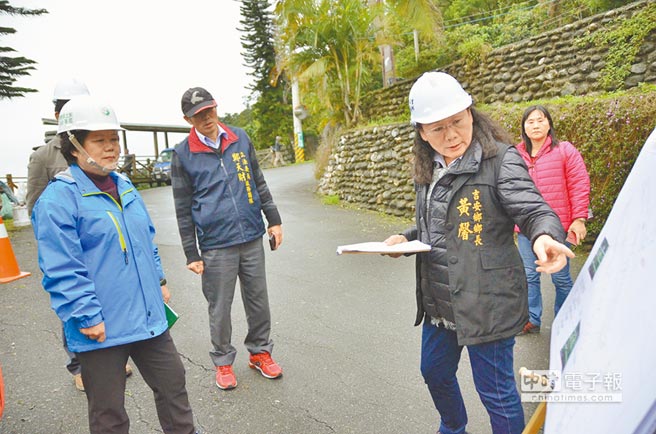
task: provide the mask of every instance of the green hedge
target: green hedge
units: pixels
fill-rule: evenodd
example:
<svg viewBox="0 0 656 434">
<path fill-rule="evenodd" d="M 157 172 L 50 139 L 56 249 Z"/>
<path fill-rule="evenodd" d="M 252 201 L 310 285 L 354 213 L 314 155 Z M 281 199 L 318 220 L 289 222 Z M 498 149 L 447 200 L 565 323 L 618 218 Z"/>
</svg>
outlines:
<svg viewBox="0 0 656 434">
<path fill-rule="evenodd" d="M 642 85 L 637 88 L 626 91 L 583 97 L 569 97 L 550 100 L 534 101 L 517 104 L 491 105 L 478 107 L 498 121 L 519 141 L 521 116 L 527 107 L 536 103 L 546 106 L 552 114 L 558 139 L 572 142 L 583 155 L 591 180 L 591 207 L 594 217 L 587 227 L 593 241 L 599 233 L 645 141 L 656 125 L 656 85 Z"/>
</svg>

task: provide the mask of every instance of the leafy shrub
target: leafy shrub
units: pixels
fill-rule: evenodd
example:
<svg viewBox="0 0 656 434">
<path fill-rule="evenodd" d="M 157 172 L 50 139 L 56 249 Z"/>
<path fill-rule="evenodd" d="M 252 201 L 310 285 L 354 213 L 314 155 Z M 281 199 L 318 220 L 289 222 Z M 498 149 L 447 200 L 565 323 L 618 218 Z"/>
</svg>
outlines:
<svg viewBox="0 0 656 434">
<path fill-rule="evenodd" d="M 415 53 L 414 46 L 410 45 L 396 49 L 394 53 L 395 57 L 397 74 L 397 79 L 406 79 L 416 77 L 427 71 L 435 69 L 441 66 L 449 64 L 453 60 L 444 49 L 436 44 L 422 43 L 420 49 L 418 59 L 415 59 Z"/>
<path fill-rule="evenodd" d="M 452 59 L 462 59 L 468 64 L 472 66 L 480 62 L 494 49 L 490 43 L 492 37 L 489 33 L 489 28 L 484 26 L 473 24 L 466 24 L 451 30 L 446 36 L 446 43 L 447 47 L 452 47 Z"/>
<path fill-rule="evenodd" d="M 490 106 L 482 106 L 481 109 L 497 120 L 520 142 L 520 123 L 523 112 L 528 106 L 538 103 L 546 106 L 552 114 L 558 139 L 572 142 L 582 154 L 591 178 L 591 209 L 594 215 L 588 226 L 589 235 L 596 237 L 605 223 L 609 213 L 645 141 L 655 126 L 654 117 L 656 110 L 656 85 L 642 85 L 637 88 L 626 91 L 593 96 L 560 98 L 551 100 L 535 101 L 519 104 L 506 104 Z"/>
<path fill-rule="evenodd" d="M 605 65 L 602 69 L 599 81 L 602 88 L 608 90 L 622 88 L 625 79 L 629 76 L 632 63 L 643 44 L 644 40 L 656 27 L 656 3 L 651 3 L 631 18 L 619 21 L 615 27 L 601 29 L 582 38 L 577 43 L 580 47 L 589 44 L 607 48 L 608 52 L 605 59 Z"/>
</svg>

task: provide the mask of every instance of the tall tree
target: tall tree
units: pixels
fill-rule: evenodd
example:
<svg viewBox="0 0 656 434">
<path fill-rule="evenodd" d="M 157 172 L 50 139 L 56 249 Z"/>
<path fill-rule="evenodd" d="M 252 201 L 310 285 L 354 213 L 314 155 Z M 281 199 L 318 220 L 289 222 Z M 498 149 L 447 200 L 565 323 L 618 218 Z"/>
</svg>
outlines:
<svg viewBox="0 0 656 434">
<path fill-rule="evenodd" d="M 374 15 L 371 8 L 361 0 L 283 0 L 278 2 L 276 9 L 278 15 L 280 32 L 278 51 L 281 56 L 280 68 L 298 77 L 305 88 L 317 94 L 324 107 L 327 122 L 334 121 L 349 126 L 357 123 L 361 116 L 360 101 L 363 90 L 371 80 L 371 73 L 378 58 L 371 31 Z"/>
<path fill-rule="evenodd" d="M 257 148 L 266 148 L 273 144 L 277 135 L 290 137 L 292 132 L 292 109 L 291 104 L 287 102 L 286 93 L 288 87 L 284 76 L 279 76 L 272 82 L 271 77 L 276 65 L 276 55 L 274 43 L 274 32 L 271 6 L 268 0 L 245 0 L 241 2 L 240 10 L 242 17 L 239 30 L 244 33 L 241 38 L 245 63 L 251 68 L 254 81 L 250 87 L 253 93 L 251 98 L 255 101 L 252 105 L 251 121 L 248 130 L 252 132 L 252 138 Z"/>
<path fill-rule="evenodd" d="M 0 46 L 0 99 L 8 99 L 25 96 L 25 93 L 36 92 L 35 89 L 13 86 L 17 79 L 30 73 L 35 67 L 36 62 L 23 56 L 15 57 L 6 54 L 17 52 L 13 48 L 9 47 Z M 0 14 L 30 16 L 35 16 L 47 13 L 46 9 L 28 9 L 19 7 L 17 8 L 11 6 L 8 0 L 0 0 Z M 15 29 L 8 27 L 0 27 L 0 36 L 17 33 Z"/>
<path fill-rule="evenodd" d="M 360 121 L 361 117 L 360 101 L 362 94 L 376 84 L 375 73 L 390 66 L 393 45 L 400 41 L 401 33 L 414 29 L 423 34 L 434 38 L 439 29 L 440 12 L 435 0 L 416 0 L 410 1 L 388 0 L 278 0 L 276 11 L 279 20 L 280 38 L 279 53 L 283 53 L 283 68 L 299 76 L 312 93 L 319 93 L 330 119 L 348 127 Z M 413 23 L 413 27 L 399 28 L 397 24 L 401 18 Z M 380 46 L 382 53 L 390 56 L 390 61 L 382 61 L 378 50 Z M 392 78 L 393 73 L 384 77 Z"/>
</svg>

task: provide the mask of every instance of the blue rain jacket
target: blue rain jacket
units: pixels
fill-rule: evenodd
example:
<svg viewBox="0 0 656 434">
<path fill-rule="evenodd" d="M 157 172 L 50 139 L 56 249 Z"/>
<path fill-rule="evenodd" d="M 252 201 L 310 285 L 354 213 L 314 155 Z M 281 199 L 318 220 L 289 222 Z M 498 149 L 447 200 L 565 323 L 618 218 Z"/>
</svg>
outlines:
<svg viewBox="0 0 656 434">
<path fill-rule="evenodd" d="M 166 331 L 167 326 L 160 284 L 163 274 L 157 248 L 153 240 L 155 231 L 143 201 L 132 183 L 123 174 L 109 173 L 117 185 L 121 203 L 117 203 L 110 195 L 99 190 L 77 165 L 71 165 L 68 170 L 57 175 L 39 198 L 32 213 L 32 223 L 38 244 L 39 265 L 44 275 L 42 283 L 51 298 L 51 306 L 62 321 L 69 349 L 73 352 L 83 352 L 130 343 L 155 337 Z M 80 332 L 80 328 L 87 328 L 105 322 L 106 340 L 102 343 L 89 339 Z"/>
</svg>

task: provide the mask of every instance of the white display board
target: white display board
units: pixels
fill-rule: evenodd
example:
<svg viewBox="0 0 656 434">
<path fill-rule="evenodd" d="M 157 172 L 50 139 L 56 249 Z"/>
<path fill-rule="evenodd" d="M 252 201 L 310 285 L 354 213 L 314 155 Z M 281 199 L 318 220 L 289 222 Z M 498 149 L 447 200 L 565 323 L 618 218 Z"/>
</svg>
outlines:
<svg viewBox="0 0 656 434">
<path fill-rule="evenodd" d="M 550 370 L 556 373 L 558 386 L 548 401 L 544 434 L 619 433 L 653 433 L 656 429 L 656 163 L 656 128 L 643 147 L 584 266 L 581 271 L 568 298 L 553 323 L 550 354 Z"/>
</svg>

